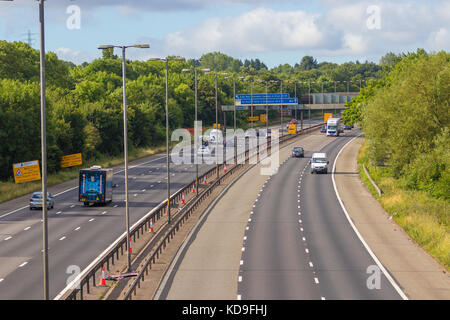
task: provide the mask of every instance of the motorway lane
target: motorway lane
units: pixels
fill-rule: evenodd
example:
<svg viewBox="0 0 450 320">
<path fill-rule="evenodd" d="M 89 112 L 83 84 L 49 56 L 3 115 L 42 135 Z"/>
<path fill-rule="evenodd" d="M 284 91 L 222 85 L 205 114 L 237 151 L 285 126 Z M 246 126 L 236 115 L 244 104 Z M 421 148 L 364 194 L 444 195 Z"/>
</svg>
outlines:
<svg viewBox="0 0 450 320">
<path fill-rule="evenodd" d="M 124 209 L 124 172 L 119 172 L 114 177 L 114 183 L 118 183 L 119 187 L 114 189 L 114 198 L 113 203 L 106 206 L 86 207 L 77 202 L 77 189 L 65 193 L 57 198 L 54 209 L 49 211 L 49 267 L 51 276 L 50 281 L 50 297 L 54 296 L 62 290 L 71 274 L 66 272 L 70 265 L 78 266 L 80 271 L 99 255 L 104 249 L 124 232 L 125 228 Z M 2 262 L 0 269 L 0 299 L 39 299 L 43 297 L 42 286 L 42 234 L 41 211 L 31 211 L 25 209 L 2 219 L 1 224 L 19 224 L 23 229 L 2 239 L 0 243 L 0 258 Z M 166 198 L 166 181 L 165 159 L 161 159 L 129 170 L 130 221 L 131 225 Z M 175 176 L 171 176 L 172 193 L 193 179 L 195 165 L 185 165 L 173 166 Z M 200 174 L 208 170 L 212 166 L 200 165 Z M 24 261 L 28 264 L 19 267 Z M 16 265 L 15 269 L 12 264 Z"/>
<path fill-rule="evenodd" d="M 111 243 L 125 231 L 124 206 L 124 172 L 119 170 L 114 176 L 114 183 L 118 183 L 119 187 L 114 189 L 113 203 L 106 206 L 84 207 L 78 200 L 78 188 L 59 194 L 55 200 L 55 208 L 49 211 L 49 248 L 50 296 L 55 297 L 74 276 L 74 270 L 81 271 Z M 0 299 L 39 299 L 43 298 L 42 253 L 42 212 L 38 210 L 31 211 L 26 207 L 8 215 L 2 214 L 0 221 Z M 130 221 L 131 225 L 166 198 L 166 179 L 165 156 L 149 161 L 139 161 L 139 166 L 129 165 Z M 195 172 L 195 165 L 171 165 L 171 189 L 173 193 L 193 179 Z M 214 165 L 199 165 L 200 175 Z M 71 272 L 67 268 L 74 266 Z"/>
<path fill-rule="evenodd" d="M 401 298 L 384 275 L 380 273 L 380 289 L 369 289 L 367 283 L 376 284 L 372 279 L 373 271 L 367 274 L 368 268 L 375 268 L 376 264 L 364 247 L 349 224 L 335 194 L 330 174 L 310 174 L 309 158 L 313 152 L 307 152 L 304 159 L 289 158 L 280 168 L 278 174 L 269 179 L 255 205 L 245 236 L 242 258 L 243 263 L 240 269 L 238 287 L 238 295 L 243 299 L 397 299 Z M 327 152 L 330 163 L 329 173 L 338 151 L 356 134 L 356 129 L 340 137 L 330 139 L 330 143 L 319 152 Z"/>
</svg>

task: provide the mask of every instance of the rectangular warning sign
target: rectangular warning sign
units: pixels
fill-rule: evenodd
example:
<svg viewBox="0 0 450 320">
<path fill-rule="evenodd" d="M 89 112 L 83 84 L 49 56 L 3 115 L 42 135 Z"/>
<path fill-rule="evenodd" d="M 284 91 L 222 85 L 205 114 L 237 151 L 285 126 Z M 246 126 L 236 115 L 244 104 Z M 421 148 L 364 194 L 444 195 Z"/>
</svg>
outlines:
<svg viewBox="0 0 450 320">
<path fill-rule="evenodd" d="M 289 124 L 288 129 L 288 133 L 291 134 L 296 134 L 296 124 Z"/>
<path fill-rule="evenodd" d="M 76 153 L 78 154 L 67 155 L 62 157 L 61 163 L 61 167 L 64 168 L 74 166 L 83 164 L 82 163 L 82 154 L 80 153 Z"/>
<path fill-rule="evenodd" d="M 260 117 L 260 122 L 265 122 L 263 123 L 267 122 L 266 114 L 261 114 Z"/>
<path fill-rule="evenodd" d="M 331 113 L 324 113 L 324 120 L 322 121 L 327 122 L 328 119 L 333 117 L 333 114 Z"/>
<path fill-rule="evenodd" d="M 36 161 L 31 161 L 23 163 L 19 163 L 13 164 L 13 168 L 15 183 L 19 183 L 31 181 L 40 180 L 41 178 L 40 169 L 38 160 L 34 160 Z"/>
</svg>

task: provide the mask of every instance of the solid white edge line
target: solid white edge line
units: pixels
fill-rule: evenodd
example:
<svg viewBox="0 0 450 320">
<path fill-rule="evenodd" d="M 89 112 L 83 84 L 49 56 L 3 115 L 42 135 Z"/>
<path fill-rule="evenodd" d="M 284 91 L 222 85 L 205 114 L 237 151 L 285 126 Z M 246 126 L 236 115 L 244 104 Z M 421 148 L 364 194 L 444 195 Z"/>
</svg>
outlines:
<svg viewBox="0 0 450 320">
<path fill-rule="evenodd" d="M 126 231 L 121 235 L 109 246 L 96 258 L 81 272 L 62 290 L 60 292 L 53 300 L 58 300 L 69 290 L 74 287 L 87 272 L 91 268 L 100 261 L 102 257 L 118 243 L 124 237 L 126 237 Z M 130 230 L 132 230 L 150 215 L 162 204 L 167 202 L 167 198 L 159 204 L 145 215 L 132 226 L 131 225 Z M 181 190 L 181 188 L 175 192 L 175 193 Z"/>
<path fill-rule="evenodd" d="M 395 281 L 390 275 L 376 256 L 365 241 L 361 235 L 352 221 L 341 199 L 338 191 L 336 185 L 334 176 L 335 176 L 336 163 L 339 156 L 342 151 L 349 144 L 355 139 L 361 136 L 363 134 L 360 134 L 349 141 L 341 148 L 336 157 L 333 164 L 332 177 L 333 186 L 338 200 L 340 204 L 349 223 L 360 240 L 370 255 L 391 284 L 397 292 L 402 298 L 404 300 L 409 300 L 405 293 L 401 289 Z"/>
</svg>

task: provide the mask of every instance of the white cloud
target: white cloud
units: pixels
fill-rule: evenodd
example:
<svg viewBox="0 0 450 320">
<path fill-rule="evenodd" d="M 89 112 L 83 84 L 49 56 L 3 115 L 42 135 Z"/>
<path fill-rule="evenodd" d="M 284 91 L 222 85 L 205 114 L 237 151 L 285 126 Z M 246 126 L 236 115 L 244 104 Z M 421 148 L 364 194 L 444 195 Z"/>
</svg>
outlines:
<svg viewBox="0 0 450 320">
<path fill-rule="evenodd" d="M 312 14 L 303 10 L 287 11 L 278 11 L 266 8 L 258 8 L 233 17 L 211 18 L 193 27 L 168 34 L 165 40 L 165 50 L 188 56 L 198 56 L 206 52 L 217 51 L 240 56 L 255 53 L 282 52 L 287 50 L 332 56 L 349 56 L 382 55 L 389 51 L 400 52 L 414 51 L 419 47 L 431 49 L 448 49 L 450 24 L 450 4 L 444 0 L 431 2 L 426 4 L 416 1 L 400 1 L 396 2 L 388 0 L 362 1 L 347 0 L 341 1 L 325 0 L 321 3 L 328 6 L 322 13 Z M 369 28 L 372 11 L 366 9 L 372 6 L 379 9 L 379 23 L 377 28 Z"/>
<path fill-rule="evenodd" d="M 449 29 L 444 28 L 440 28 L 437 32 L 433 32 L 430 36 L 428 40 L 428 43 L 431 49 L 438 51 L 443 50 L 450 50 L 450 33 Z"/>
<path fill-rule="evenodd" d="M 316 15 L 311 15 L 303 11 L 275 11 L 271 9 L 260 8 L 245 13 L 238 17 L 214 18 L 205 20 L 202 24 L 188 29 L 169 34 L 165 40 L 166 49 L 171 52 L 175 51 L 190 55 L 197 55 L 211 51 L 223 51 L 232 53 L 249 52 L 263 52 L 275 49 L 288 49 L 309 48 L 317 46 L 322 40 L 322 35 L 316 24 Z"/>
<path fill-rule="evenodd" d="M 61 47 L 57 49 L 56 48 L 55 52 L 59 59 L 67 61 L 70 61 L 76 64 L 80 64 L 84 62 L 88 62 L 94 60 L 92 59 L 98 58 L 91 54 L 86 52 L 79 51 L 64 47 Z"/>
</svg>

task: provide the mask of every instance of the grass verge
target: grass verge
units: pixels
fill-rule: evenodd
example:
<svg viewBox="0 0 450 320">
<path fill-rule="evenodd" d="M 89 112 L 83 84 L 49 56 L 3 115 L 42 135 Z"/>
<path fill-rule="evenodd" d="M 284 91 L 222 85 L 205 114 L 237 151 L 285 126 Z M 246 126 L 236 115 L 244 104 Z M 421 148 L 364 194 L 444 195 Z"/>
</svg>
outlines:
<svg viewBox="0 0 450 320">
<path fill-rule="evenodd" d="M 82 166 L 78 166 L 60 170 L 60 172 L 48 174 L 47 179 L 48 183 L 48 187 L 67 181 L 78 178 L 80 168 L 89 167 L 93 165 L 98 165 L 107 168 L 122 164 L 124 160 L 123 154 L 118 156 L 112 157 L 103 156 L 100 158 L 91 160 L 84 162 Z M 41 190 L 41 180 L 16 184 L 11 177 L 11 180 L 4 182 L 0 182 L 0 203 L 32 192 Z M 166 151 L 165 145 L 152 148 L 138 148 L 129 150 L 128 157 L 129 161 L 131 161 Z"/>
<path fill-rule="evenodd" d="M 397 224 L 402 227 L 411 238 L 421 247 L 445 267 L 448 272 L 450 265 L 450 235 L 449 231 L 450 219 L 450 202 L 443 200 L 434 198 L 424 191 L 408 190 L 403 187 L 403 183 L 401 179 L 395 179 L 391 176 L 389 167 L 375 166 L 370 164 L 366 151 L 367 147 L 367 141 L 365 141 L 359 151 L 358 158 L 358 166 L 361 179 L 372 194 L 380 203 L 386 212 L 393 217 Z M 382 190 L 384 194 L 380 197 L 366 175 L 362 165 L 364 163 L 373 180 Z"/>
</svg>

